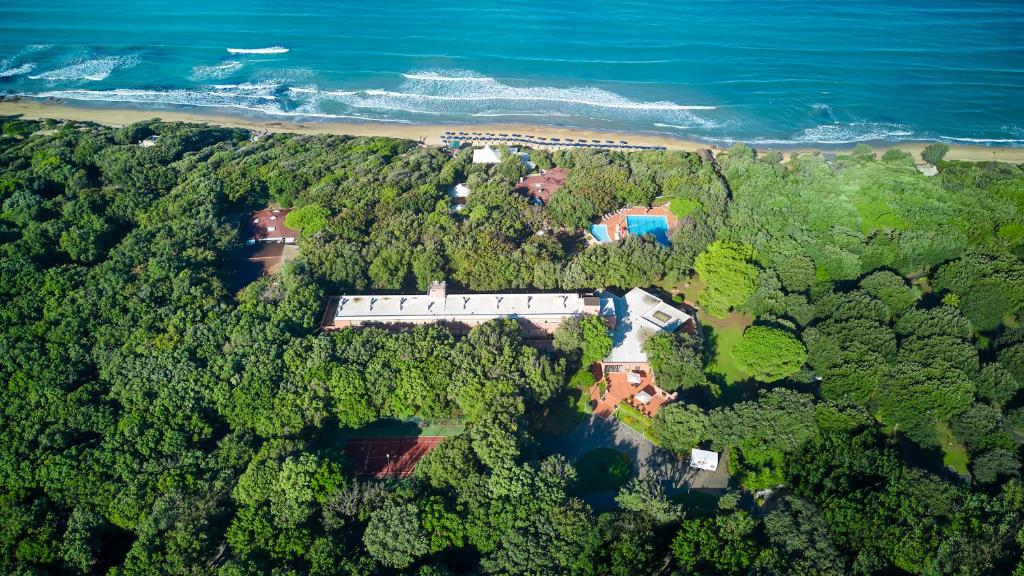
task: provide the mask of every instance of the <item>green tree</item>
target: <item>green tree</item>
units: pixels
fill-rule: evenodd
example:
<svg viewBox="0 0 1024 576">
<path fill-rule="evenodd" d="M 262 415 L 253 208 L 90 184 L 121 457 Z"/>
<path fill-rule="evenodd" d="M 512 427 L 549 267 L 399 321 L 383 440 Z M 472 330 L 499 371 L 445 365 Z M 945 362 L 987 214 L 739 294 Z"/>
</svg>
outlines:
<svg viewBox="0 0 1024 576">
<path fill-rule="evenodd" d="M 753 326 L 745 330 L 741 341 L 734 347 L 732 354 L 739 367 L 759 381 L 772 382 L 786 377 L 798 371 L 807 359 L 807 352 L 803 344 L 790 333 L 774 328 L 763 326 Z"/>
<path fill-rule="evenodd" d="M 711 244 L 695 260 L 694 267 L 707 286 L 701 293 L 698 302 L 711 316 L 724 317 L 730 309 L 742 306 L 755 291 L 758 269 L 752 262 L 755 252 L 751 246 L 730 242 L 719 241 Z"/>
<path fill-rule="evenodd" d="M 720 515 L 709 519 L 689 520 L 684 521 L 672 542 L 672 551 L 680 566 L 689 571 L 700 570 L 710 570 L 720 574 L 743 574 L 754 560 L 757 548 L 751 537 L 758 523 L 746 512 L 738 511 L 727 515 Z"/>
<path fill-rule="evenodd" d="M 716 390 L 705 374 L 700 340 L 681 330 L 674 333 L 662 332 L 653 335 L 644 342 L 643 347 L 660 388 L 669 391 L 697 388 L 708 388 L 715 394 Z"/>
<path fill-rule="evenodd" d="M 664 524 L 672 522 L 682 517 L 683 512 L 680 506 L 671 502 L 666 495 L 655 477 L 651 475 L 644 475 L 631 480 L 621 488 L 615 500 L 619 507 L 625 510 L 642 514 L 657 524 Z"/>
<path fill-rule="evenodd" d="M 371 514 L 370 520 L 363 535 L 363 541 L 368 552 L 383 564 L 394 568 L 405 569 L 419 558 L 430 551 L 430 539 L 423 529 L 418 517 L 419 511 L 414 504 L 389 504 Z"/>
<path fill-rule="evenodd" d="M 927 163 L 935 165 L 941 161 L 950 149 L 949 144 L 938 142 L 927 145 L 921 152 L 921 156 Z"/>
<path fill-rule="evenodd" d="M 675 403 L 662 407 L 654 417 L 653 428 L 655 435 L 663 446 L 679 454 L 684 454 L 702 442 L 707 436 L 709 424 L 708 416 L 698 406 Z"/>
</svg>

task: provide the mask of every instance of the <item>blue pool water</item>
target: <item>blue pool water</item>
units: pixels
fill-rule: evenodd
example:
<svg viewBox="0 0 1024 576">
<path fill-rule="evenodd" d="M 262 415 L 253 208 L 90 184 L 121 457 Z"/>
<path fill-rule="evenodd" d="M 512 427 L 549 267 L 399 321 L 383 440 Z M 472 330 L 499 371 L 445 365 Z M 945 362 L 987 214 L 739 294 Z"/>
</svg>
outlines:
<svg viewBox="0 0 1024 576">
<path fill-rule="evenodd" d="M 590 230 L 592 235 L 600 242 L 610 242 L 611 240 L 609 234 L 607 225 L 603 225 L 593 224 Z"/>
<path fill-rule="evenodd" d="M 399 122 L 515 122 L 657 132 L 721 142 L 744 140 L 762 144 L 827 144 L 923 138 L 1024 146 L 1024 2 L 1001 0 L 866 0 L 854 3 L 783 0 L 636 0 L 629 2 L 506 0 L 394 0 L 388 2 L 297 0 L 291 2 L 180 0 L 87 0 L 60 2 L 0 0 L 0 94 L 44 97 L 89 104 L 165 108 L 184 107 L 303 122 L 339 119 Z"/>
<path fill-rule="evenodd" d="M 670 242 L 668 236 L 669 225 L 666 217 L 662 216 L 656 216 L 630 215 L 626 217 L 628 230 L 634 235 L 638 235 L 652 234 L 661 245 L 669 246 Z"/>
</svg>

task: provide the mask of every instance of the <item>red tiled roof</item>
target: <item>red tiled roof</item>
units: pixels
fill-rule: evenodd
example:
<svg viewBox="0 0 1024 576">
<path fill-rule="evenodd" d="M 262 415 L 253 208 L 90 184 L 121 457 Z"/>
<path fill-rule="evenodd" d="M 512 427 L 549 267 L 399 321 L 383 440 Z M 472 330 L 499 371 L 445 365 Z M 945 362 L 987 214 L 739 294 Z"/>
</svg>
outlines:
<svg viewBox="0 0 1024 576">
<path fill-rule="evenodd" d="M 552 194 L 565 185 L 566 179 L 568 174 L 568 170 L 564 168 L 553 168 L 545 171 L 543 174 L 537 174 L 526 177 L 514 188 L 516 192 L 522 194 L 538 199 L 545 203 L 548 202 Z"/>
<path fill-rule="evenodd" d="M 248 218 L 245 233 L 246 240 L 253 240 L 257 241 L 275 238 L 290 238 L 294 239 L 299 236 L 298 232 L 284 225 L 285 216 L 292 210 L 288 209 L 266 209 L 251 213 Z"/>
</svg>

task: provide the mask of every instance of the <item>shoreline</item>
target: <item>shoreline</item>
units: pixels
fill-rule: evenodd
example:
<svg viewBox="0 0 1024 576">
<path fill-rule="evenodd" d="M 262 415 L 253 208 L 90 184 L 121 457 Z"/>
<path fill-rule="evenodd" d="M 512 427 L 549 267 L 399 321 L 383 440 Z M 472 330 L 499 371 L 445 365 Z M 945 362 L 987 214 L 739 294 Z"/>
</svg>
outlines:
<svg viewBox="0 0 1024 576">
<path fill-rule="evenodd" d="M 496 131 L 514 133 L 528 133 L 548 138 L 582 138 L 588 140 L 626 140 L 632 145 L 661 146 L 668 149 L 692 152 L 703 148 L 718 151 L 725 150 L 729 145 L 682 138 L 666 134 L 620 131 L 607 131 L 533 124 L 498 123 L 494 124 L 434 124 L 373 122 L 308 122 L 263 120 L 214 111 L 183 109 L 78 106 L 64 102 L 56 103 L 27 99 L 0 99 L 0 116 L 17 116 L 33 120 L 51 118 L 59 120 L 85 121 L 110 126 L 122 126 L 136 122 L 158 118 L 163 120 L 201 123 L 260 131 L 315 135 L 320 134 L 360 136 L 379 136 L 423 141 L 431 145 L 441 145 L 441 136 L 446 131 Z M 787 159 L 800 154 L 818 152 L 829 154 L 852 150 L 857 144 L 866 144 L 879 155 L 889 149 L 896 148 L 912 153 L 918 162 L 922 148 L 933 142 L 913 141 L 895 143 L 874 141 L 870 142 L 834 144 L 780 145 L 765 146 L 747 142 L 749 146 L 760 151 L 779 150 Z M 947 160 L 998 161 L 1016 164 L 1024 163 L 1024 147 L 1005 147 L 951 144 Z"/>
</svg>

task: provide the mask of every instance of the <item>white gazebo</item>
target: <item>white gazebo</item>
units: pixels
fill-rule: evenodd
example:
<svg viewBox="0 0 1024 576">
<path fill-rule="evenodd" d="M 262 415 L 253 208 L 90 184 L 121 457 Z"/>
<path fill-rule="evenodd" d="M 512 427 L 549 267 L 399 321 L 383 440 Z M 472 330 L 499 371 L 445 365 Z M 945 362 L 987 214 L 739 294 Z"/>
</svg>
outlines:
<svg viewBox="0 0 1024 576">
<path fill-rule="evenodd" d="M 718 466 L 719 456 L 717 452 L 709 451 L 693 448 L 691 450 L 690 467 L 710 471 L 716 471 Z"/>
</svg>

